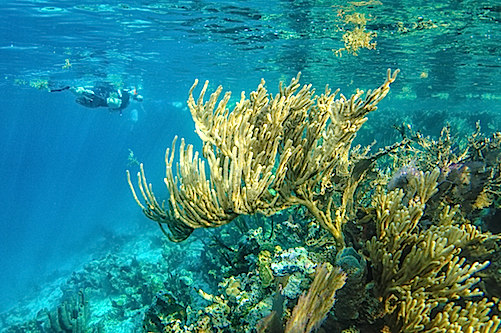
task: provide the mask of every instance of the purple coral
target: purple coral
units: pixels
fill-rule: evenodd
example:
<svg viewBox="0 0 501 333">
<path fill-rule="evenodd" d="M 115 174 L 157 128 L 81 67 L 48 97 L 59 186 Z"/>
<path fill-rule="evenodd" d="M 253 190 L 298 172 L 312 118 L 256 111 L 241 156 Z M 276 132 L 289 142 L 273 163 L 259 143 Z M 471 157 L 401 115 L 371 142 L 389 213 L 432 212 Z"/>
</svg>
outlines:
<svg viewBox="0 0 501 333">
<path fill-rule="evenodd" d="M 393 190 L 398 188 L 405 189 L 411 179 L 417 176 L 419 172 L 418 168 L 417 168 L 412 160 L 410 163 L 402 167 L 393 175 L 388 184 L 388 190 Z"/>
</svg>

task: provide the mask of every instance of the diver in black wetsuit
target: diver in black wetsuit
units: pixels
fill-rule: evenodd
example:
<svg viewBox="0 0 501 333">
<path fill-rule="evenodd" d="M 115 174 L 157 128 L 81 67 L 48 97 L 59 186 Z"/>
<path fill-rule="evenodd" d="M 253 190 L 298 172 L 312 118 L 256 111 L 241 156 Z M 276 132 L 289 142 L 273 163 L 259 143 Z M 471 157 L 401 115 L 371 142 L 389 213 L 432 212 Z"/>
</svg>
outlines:
<svg viewBox="0 0 501 333">
<path fill-rule="evenodd" d="M 141 102 L 144 98 L 137 93 L 136 89 L 117 89 L 111 85 L 107 84 L 99 84 L 92 87 L 73 87 L 67 86 L 57 89 L 51 89 L 50 92 L 59 92 L 69 90 L 77 96 L 76 101 L 77 103 L 90 108 L 107 107 L 112 111 L 119 111 L 121 115 L 123 111 L 130 103 L 131 99 Z"/>
</svg>

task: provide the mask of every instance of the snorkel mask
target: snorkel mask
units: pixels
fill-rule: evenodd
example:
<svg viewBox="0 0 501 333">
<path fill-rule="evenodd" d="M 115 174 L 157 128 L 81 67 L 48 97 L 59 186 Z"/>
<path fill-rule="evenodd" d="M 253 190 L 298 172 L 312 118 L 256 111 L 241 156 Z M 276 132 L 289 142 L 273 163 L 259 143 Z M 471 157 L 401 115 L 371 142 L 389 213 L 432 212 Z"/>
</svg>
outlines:
<svg viewBox="0 0 501 333">
<path fill-rule="evenodd" d="M 130 89 L 130 93 L 131 93 L 133 99 L 137 101 L 142 102 L 143 100 L 143 96 L 139 94 L 138 93 L 137 89 L 136 87 L 132 87 L 134 88 Z"/>
</svg>

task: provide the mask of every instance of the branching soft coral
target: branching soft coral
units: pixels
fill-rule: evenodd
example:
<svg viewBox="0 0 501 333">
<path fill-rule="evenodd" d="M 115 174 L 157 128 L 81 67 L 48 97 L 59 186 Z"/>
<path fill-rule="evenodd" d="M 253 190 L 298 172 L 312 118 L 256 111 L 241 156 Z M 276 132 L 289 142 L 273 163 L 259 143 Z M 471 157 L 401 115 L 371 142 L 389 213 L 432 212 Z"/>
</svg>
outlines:
<svg viewBox="0 0 501 333">
<path fill-rule="evenodd" d="M 376 234 L 367 245 L 373 267 L 377 294 L 385 306 L 388 321 L 395 331 L 404 332 L 496 332 L 501 328 L 499 317 L 488 315 L 494 303 L 487 300 L 475 301 L 484 294 L 474 286 L 481 280 L 474 275 L 488 266 L 489 262 L 479 262 L 467 263 L 465 258 L 461 257 L 462 248 L 473 242 L 484 242 L 489 236 L 478 231 L 472 224 L 456 224 L 457 208 L 441 205 L 435 221 L 429 221 L 431 225 L 427 228 L 422 219 L 426 204 L 437 191 L 437 180 L 441 172 L 437 168 L 429 172 L 418 172 L 405 192 L 401 189 L 388 192 L 381 190 L 373 199 L 373 215 L 376 225 Z"/>
<path fill-rule="evenodd" d="M 157 222 L 167 234 L 162 225 L 166 223 L 170 231 L 169 238 L 175 241 L 181 241 L 187 238 L 194 229 L 222 226 L 238 216 L 259 213 L 270 215 L 289 207 L 299 205 L 306 207 L 322 226 L 333 235 L 339 247 L 345 246 L 342 228 L 345 221 L 345 206 L 333 207 L 333 197 L 321 203 L 315 196 L 331 186 L 334 178 L 347 185 L 354 162 L 349 157 L 352 142 L 357 132 L 365 122 L 368 113 L 377 109 L 377 104 L 388 94 L 390 84 L 395 80 L 398 70 L 392 73 L 388 70 L 386 81 L 378 89 L 365 93 L 360 91 L 348 98 L 327 88 L 323 94 L 316 95 L 310 84 L 300 88 L 299 75 L 286 87 L 281 86 L 276 96 L 268 93 L 263 81 L 248 98 L 243 94 L 231 113 L 227 107 L 231 93 L 227 92 L 221 99 L 221 86 L 205 102 L 205 96 L 208 86 L 206 81 L 197 101 L 193 96 L 197 81 L 190 90 L 188 105 L 195 123 L 196 131 L 203 142 L 203 157 L 182 139 L 179 149 L 179 161 L 174 169 L 176 138 L 165 156 L 166 170 L 165 182 L 170 194 L 168 207 L 159 203 L 146 179 L 142 166 L 138 174 L 139 198 L 129 177 L 129 184 L 136 200 L 147 217 Z"/>
</svg>

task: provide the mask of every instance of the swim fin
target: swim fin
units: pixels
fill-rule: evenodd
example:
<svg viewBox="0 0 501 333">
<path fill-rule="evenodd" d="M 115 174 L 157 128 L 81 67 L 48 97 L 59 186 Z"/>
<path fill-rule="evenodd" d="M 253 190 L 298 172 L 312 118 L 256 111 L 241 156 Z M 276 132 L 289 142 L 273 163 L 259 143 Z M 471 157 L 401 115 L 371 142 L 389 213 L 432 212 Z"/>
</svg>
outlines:
<svg viewBox="0 0 501 333">
<path fill-rule="evenodd" d="M 59 92 L 64 91 L 70 89 L 70 86 L 64 86 L 66 87 L 55 89 L 51 89 L 48 91 L 53 92 Z"/>
</svg>

